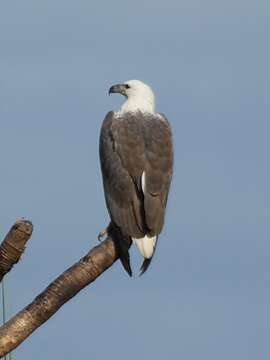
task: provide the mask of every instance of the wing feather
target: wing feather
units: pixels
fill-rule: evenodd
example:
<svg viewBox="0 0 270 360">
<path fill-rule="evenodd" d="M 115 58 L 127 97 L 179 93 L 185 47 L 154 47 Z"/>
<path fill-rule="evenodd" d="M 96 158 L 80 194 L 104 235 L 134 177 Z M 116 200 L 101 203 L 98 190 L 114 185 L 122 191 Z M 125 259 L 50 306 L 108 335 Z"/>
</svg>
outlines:
<svg viewBox="0 0 270 360">
<path fill-rule="evenodd" d="M 145 211 L 146 223 L 150 230 L 150 235 L 159 234 L 161 231 L 163 226 L 167 199 L 172 176 L 173 162 L 173 154 L 172 135 L 169 123 L 164 115 L 158 114 L 157 116 L 153 117 L 151 123 L 146 124 L 144 132 L 145 136 L 147 163 L 145 182 L 144 205 Z"/>
<path fill-rule="evenodd" d="M 100 156 L 106 202 L 112 221 L 122 229 L 123 233 L 133 237 L 142 237 L 145 232 L 145 223 L 141 214 L 143 204 L 142 203 L 141 194 L 137 191 L 136 180 L 140 175 L 143 162 L 141 159 L 143 152 L 138 143 L 138 137 L 136 131 L 136 127 L 130 122 L 122 122 L 118 119 L 116 119 L 112 111 L 106 117 L 101 128 L 100 141 Z"/>
</svg>

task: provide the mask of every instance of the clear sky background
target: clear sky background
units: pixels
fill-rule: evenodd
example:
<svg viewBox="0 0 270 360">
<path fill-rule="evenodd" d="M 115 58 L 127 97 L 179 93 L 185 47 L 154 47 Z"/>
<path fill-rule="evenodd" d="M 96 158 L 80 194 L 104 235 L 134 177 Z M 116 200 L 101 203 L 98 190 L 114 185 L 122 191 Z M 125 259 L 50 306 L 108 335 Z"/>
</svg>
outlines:
<svg viewBox="0 0 270 360">
<path fill-rule="evenodd" d="M 199 0 L 135 1 L 3 0 L 0 5 L 0 194 L 1 204 L 0 230 L 3 237 L 16 218 L 23 216 L 31 219 L 36 227 L 23 259 L 7 278 L 9 310 L 13 314 L 26 305 L 58 275 L 97 243 L 97 234 L 109 222 L 104 202 L 98 156 L 99 128 L 108 110 L 118 109 L 123 99 L 119 96 L 107 96 L 108 88 L 113 84 L 133 78 L 141 79 L 153 86 L 157 99 L 157 110 L 166 114 L 173 128 L 175 148 L 175 169 L 166 222 L 152 266 L 144 277 L 129 278 L 118 263 L 61 309 L 58 313 L 14 352 L 14 359 L 130 359 L 179 359 L 192 360 L 265 359 L 269 357 L 270 304 L 270 218 L 269 121 L 270 5 L 268 0 Z M 134 274 L 139 268 L 140 258 L 136 249 L 131 249 Z"/>
</svg>

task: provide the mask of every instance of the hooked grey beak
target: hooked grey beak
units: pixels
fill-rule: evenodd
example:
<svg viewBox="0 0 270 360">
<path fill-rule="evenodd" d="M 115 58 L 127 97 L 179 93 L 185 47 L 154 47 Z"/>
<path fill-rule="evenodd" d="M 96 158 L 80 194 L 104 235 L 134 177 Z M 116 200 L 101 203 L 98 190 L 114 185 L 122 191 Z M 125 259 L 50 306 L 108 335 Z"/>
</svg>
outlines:
<svg viewBox="0 0 270 360">
<path fill-rule="evenodd" d="M 126 91 L 126 88 L 124 84 L 118 84 L 111 86 L 108 93 L 109 95 L 113 93 L 119 93 L 125 96 L 126 96 L 125 89 Z"/>
</svg>

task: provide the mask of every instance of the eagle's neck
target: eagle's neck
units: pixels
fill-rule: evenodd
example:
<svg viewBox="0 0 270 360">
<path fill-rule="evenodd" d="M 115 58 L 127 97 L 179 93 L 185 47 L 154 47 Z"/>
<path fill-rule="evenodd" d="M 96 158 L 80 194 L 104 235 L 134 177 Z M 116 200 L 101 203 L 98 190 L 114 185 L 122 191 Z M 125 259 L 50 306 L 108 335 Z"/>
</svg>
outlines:
<svg viewBox="0 0 270 360">
<path fill-rule="evenodd" d="M 132 96 L 127 99 L 122 106 L 119 112 L 121 114 L 128 112 L 135 112 L 139 111 L 143 113 L 147 113 L 154 114 L 155 112 L 155 102 L 153 97 L 146 97 Z"/>
</svg>

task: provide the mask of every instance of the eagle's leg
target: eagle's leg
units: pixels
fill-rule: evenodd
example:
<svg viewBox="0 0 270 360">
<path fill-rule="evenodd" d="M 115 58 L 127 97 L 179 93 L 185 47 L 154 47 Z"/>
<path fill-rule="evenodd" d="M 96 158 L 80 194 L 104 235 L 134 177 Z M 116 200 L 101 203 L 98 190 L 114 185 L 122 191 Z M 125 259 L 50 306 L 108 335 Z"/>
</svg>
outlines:
<svg viewBox="0 0 270 360">
<path fill-rule="evenodd" d="M 98 240 L 100 243 L 105 236 L 107 237 L 108 235 L 108 230 L 109 226 L 107 226 L 107 227 L 100 231 L 98 235 Z"/>
</svg>

